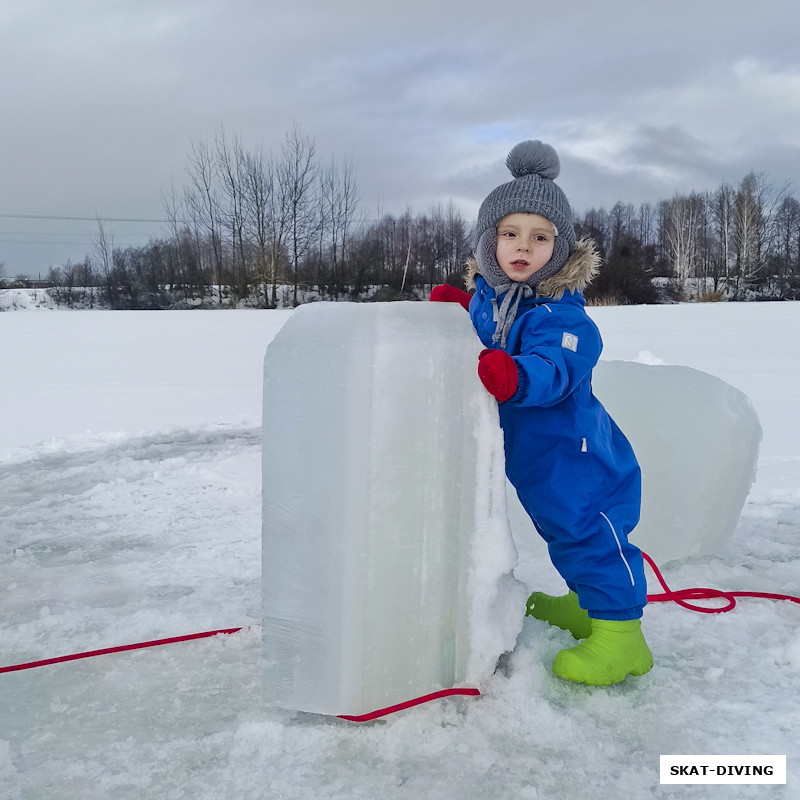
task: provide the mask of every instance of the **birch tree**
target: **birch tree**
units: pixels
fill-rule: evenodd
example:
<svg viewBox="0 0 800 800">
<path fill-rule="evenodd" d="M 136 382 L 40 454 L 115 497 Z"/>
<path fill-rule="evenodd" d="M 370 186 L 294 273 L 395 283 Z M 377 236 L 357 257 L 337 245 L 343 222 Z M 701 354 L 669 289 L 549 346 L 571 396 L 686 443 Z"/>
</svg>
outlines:
<svg viewBox="0 0 800 800">
<path fill-rule="evenodd" d="M 734 266 L 733 253 L 733 240 L 735 191 L 729 183 L 722 183 L 714 194 L 711 201 L 712 209 L 712 218 L 714 223 L 716 251 L 713 260 L 714 289 L 718 290 L 720 281 L 724 281 L 726 287 L 730 285 Z"/>
<path fill-rule="evenodd" d="M 698 255 L 698 247 L 700 239 L 702 215 L 702 198 L 695 193 L 689 196 L 676 196 L 671 200 L 662 202 L 662 230 L 668 249 L 668 256 L 675 276 L 681 287 L 686 287 L 690 278 L 695 277 L 697 273 Z"/>
</svg>

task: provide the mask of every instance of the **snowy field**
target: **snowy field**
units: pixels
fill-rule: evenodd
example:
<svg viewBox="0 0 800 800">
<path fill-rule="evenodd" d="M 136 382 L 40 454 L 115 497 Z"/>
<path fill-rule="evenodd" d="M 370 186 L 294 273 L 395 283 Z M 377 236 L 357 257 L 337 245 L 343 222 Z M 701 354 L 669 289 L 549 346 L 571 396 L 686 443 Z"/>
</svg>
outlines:
<svg viewBox="0 0 800 800">
<path fill-rule="evenodd" d="M 0 313 L 0 666 L 145 640 L 242 625 L 240 634 L 0 675 L 0 799 L 247 798 L 505 798 L 800 798 L 800 606 L 744 599 L 731 614 L 701 616 L 668 604 L 650 605 L 643 622 L 656 663 L 651 674 L 598 690 L 562 682 L 549 671 L 556 652 L 573 642 L 569 634 L 529 619 L 508 662 L 481 688 L 483 697 L 442 700 L 366 725 L 266 708 L 260 700 L 260 409 L 263 353 L 290 311 L 126 312 L 29 310 Z M 759 472 L 733 541 L 714 557 L 671 563 L 664 572 L 672 587 L 700 586 L 800 594 L 800 303 L 592 308 L 605 340 L 604 358 L 689 365 L 725 379 L 751 397 L 764 429 Z M 787 786 L 659 786 L 659 754 L 787 754 Z M 520 578 L 532 587 L 561 590 L 538 541 L 520 542 Z"/>
</svg>

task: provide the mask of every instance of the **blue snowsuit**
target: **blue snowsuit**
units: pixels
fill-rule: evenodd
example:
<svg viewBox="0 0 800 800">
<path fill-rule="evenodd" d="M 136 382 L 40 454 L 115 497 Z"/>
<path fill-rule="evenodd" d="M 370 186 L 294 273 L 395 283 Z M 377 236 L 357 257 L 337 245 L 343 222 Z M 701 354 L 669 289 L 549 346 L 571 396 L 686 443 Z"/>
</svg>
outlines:
<svg viewBox="0 0 800 800">
<path fill-rule="evenodd" d="M 591 374 L 603 347 L 599 331 L 585 311 L 585 301 L 580 291 L 566 291 L 560 299 L 531 297 L 522 299 L 504 349 L 513 359 L 519 375 L 519 388 L 509 400 L 499 403 L 499 417 L 504 436 L 507 475 L 539 533 L 547 543 L 551 561 L 592 618 L 616 620 L 638 619 L 647 600 L 642 552 L 627 540 L 639 520 L 642 476 L 630 443 L 591 391 Z M 496 307 L 502 300 L 480 275 L 476 275 L 476 291 L 469 305 L 470 318 L 486 348 L 499 348 L 492 340 L 496 325 Z"/>
</svg>

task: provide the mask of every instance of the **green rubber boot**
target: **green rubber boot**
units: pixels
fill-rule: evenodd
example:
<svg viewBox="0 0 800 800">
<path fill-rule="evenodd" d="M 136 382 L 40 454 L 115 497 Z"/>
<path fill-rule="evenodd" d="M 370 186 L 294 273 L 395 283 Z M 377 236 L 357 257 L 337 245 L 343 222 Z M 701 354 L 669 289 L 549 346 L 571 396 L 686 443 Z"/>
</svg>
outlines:
<svg viewBox="0 0 800 800">
<path fill-rule="evenodd" d="M 629 675 L 639 676 L 646 673 L 653 667 L 653 658 L 642 634 L 640 620 L 613 621 L 592 619 L 592 632 L 588 639 L 575 647 L 561 651 L 557 654 L 553 667 L 554 673 L 563 679 L 594 686 L 612 685 L 621 682 Z"/>
<path fill-rule="evenodd" d="M 582 639 L 590 636 L 592 629 L 592 621 L 589 617 L 587 611 L 580 607 L 577 595 L 571 591 L 567 595 L 556 597 L 539 592 L 533 593 L 528 599 L 526 605 L 526 615 L 547 622 L 551 625 L 570 631 L 576 639 Z"/>
</svg>

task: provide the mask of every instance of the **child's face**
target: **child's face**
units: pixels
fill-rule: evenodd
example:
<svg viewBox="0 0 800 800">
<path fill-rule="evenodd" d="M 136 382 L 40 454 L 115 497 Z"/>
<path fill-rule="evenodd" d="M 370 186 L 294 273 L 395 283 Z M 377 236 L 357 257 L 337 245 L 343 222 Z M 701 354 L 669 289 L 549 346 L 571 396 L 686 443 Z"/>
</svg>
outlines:
<svg viewBox="0 0 800 800">
<path fill-rule="evenodd" d="M 523 282 L 544 266 L 552 257 L 555 238 L 554 226 L 548 219 L 540 215 L 531 213 L 513 213 L 503 218 L 497 225 L 497 239 L 496 256 L 498 264 L 502 270 L 512 281 Z"/>
</svg>

